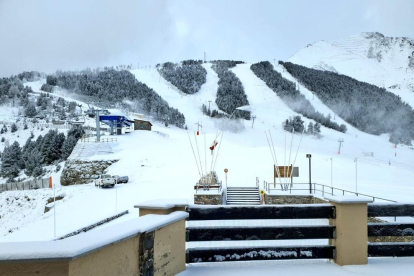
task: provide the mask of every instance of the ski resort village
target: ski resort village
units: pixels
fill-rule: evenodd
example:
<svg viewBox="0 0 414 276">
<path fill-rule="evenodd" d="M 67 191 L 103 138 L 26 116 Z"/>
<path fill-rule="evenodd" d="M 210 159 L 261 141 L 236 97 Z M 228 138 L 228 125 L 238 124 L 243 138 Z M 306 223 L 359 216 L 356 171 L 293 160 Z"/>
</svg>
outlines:
<svg viewBox="0 0 414 276">
<path fill-rule="evenodd" d="M 0 82 L 0 275 L 182 275 L 337 275 L 341 276 L 410 274 L 414 265 L 414 38 L 375 32 L 362 32 L 338 38 L 339 31 L 334 39 L 330 36 L 293 47 L 286 58 L 242 58 L 201 51 L 198 56 L 178 55 L 154 62 L 118 63 L 123 65 L 94 66 L 78 63 L 74 66 L 56 65 L 53 70 L 26 66 L 27 70 L 9 71 L 2 67 Z M 0 22 L 7 5 L 0 2 Z M 8 55 L 0 45 L 0 61 Z"/>
</svg>

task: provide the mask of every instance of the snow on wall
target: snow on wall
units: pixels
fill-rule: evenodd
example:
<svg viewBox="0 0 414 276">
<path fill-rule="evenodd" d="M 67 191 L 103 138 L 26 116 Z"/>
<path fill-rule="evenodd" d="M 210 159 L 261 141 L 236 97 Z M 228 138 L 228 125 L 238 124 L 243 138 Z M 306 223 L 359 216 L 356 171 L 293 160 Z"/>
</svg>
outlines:
<svg viewBox="0 0 414 276">
<path fill-rule="evenodd" d="M 0 247 L 0 262 L 16 260 L 62 259 L 72 259 L 80 255 L 85 254 L 96 250 L 112 243 L 127 239 L 145 232 L 156 230 L 178 221 L 185 219 L 189 215 L 185 212 L 174 212 L 168 215 L 148 215 L 112 226 L 72 237 L 67 239 L 55 241 L 2 243 Z"/>
</svg>

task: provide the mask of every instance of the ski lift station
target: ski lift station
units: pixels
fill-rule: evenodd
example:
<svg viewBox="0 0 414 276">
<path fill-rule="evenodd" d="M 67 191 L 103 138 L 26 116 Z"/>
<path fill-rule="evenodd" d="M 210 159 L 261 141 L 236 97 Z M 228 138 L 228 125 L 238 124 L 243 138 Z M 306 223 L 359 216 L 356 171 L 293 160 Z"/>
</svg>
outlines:
<svg viewBox="0 0 414 276">
<path fill-rule="evenodd" d="M 120 134 L 131 132 L 133 129 L 134 123 L 135 122 L 130 120 L 126 117 L 122 115 L 116 115 L 110 114 L 112 115 L 99 115 L 99 120 L 110 127 L 110 134 L 113 135 L 122 135 Z"/>
</svg>

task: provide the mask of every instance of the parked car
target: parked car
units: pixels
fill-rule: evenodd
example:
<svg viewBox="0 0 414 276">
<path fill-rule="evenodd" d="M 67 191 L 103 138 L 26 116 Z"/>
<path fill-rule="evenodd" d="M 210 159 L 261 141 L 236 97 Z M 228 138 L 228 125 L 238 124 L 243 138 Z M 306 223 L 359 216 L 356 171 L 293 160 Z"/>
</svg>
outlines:
<svg viewBox="0 0 414 276">
<path fill-rule="evenodd" d="M 95 186 L 98 187 L 102 188 L 103 187 L 114 187 L 116 183 L 116 179 L 114 178 L 110 175 L 105 174 L 103 175 L 99 175 L 97 179 L 95 181 Z"/>
<path fill-rule="evenodd" d="M 114 175 L 112 176 L 115 180 L 116 178 L 116 183 L 128 183 L 129 179 L 129 177 L 127 176 L 122 176 Z"/>
</svg>

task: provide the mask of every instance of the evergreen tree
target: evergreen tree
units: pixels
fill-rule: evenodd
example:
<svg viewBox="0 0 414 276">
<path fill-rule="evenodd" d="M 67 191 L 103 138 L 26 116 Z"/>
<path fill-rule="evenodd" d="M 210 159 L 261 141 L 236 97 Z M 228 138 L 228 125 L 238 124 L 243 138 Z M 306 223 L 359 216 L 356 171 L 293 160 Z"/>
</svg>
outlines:
<svg viewBox="0 0 414 276">
<path fill-rule="evenodd" d="M 314 128 L 314 132 L 317 136 L 318 135 L 321 133 L 321 128 L 320 130 L 321 125 L 319 123 L 315 123 Z"/>
<path fill-rule="evenodd" d="M 62 146 L 62 154 L 61 156 L 63 160 L 65 160 L 69 157 L 72 152 L 74 147 L 76 146 L 77 140 L 74 136 L 68 136 L 66 140 L 64 142 Z"/>
<path fill-rule="evenodd" d="M 309 135 L 313 135 L 314 133 L 314 126 L 312 122 L 309 122 L 307 130 L 307 132 Z"/>
<path fill-rule="evenodd" d="M 4 151 L 2 155 L 2 161 L 1 168 L 0 172 L 1 176 L 6 177 L 13 178 L 17 176 L 18 176 L 20 170 L 21 162 L 21 150 L 18 142 L 16 140 L 12 145 L 5 148 Z"/>
<path fill-rule="evenodd" d="M 14 122 L 11 126 L 11 132 L 13 133 L 17 131 L 18 129 L 16 124 Z"/>
<path fill-rule="evenodd" d="M 29 103 L 26 108 L 25 111 L 25 115 L 30 118 L 34 118 L 32 117 L 36 116 L 37 112 L 35 106 L 33 104 Z"/>
</svg>

